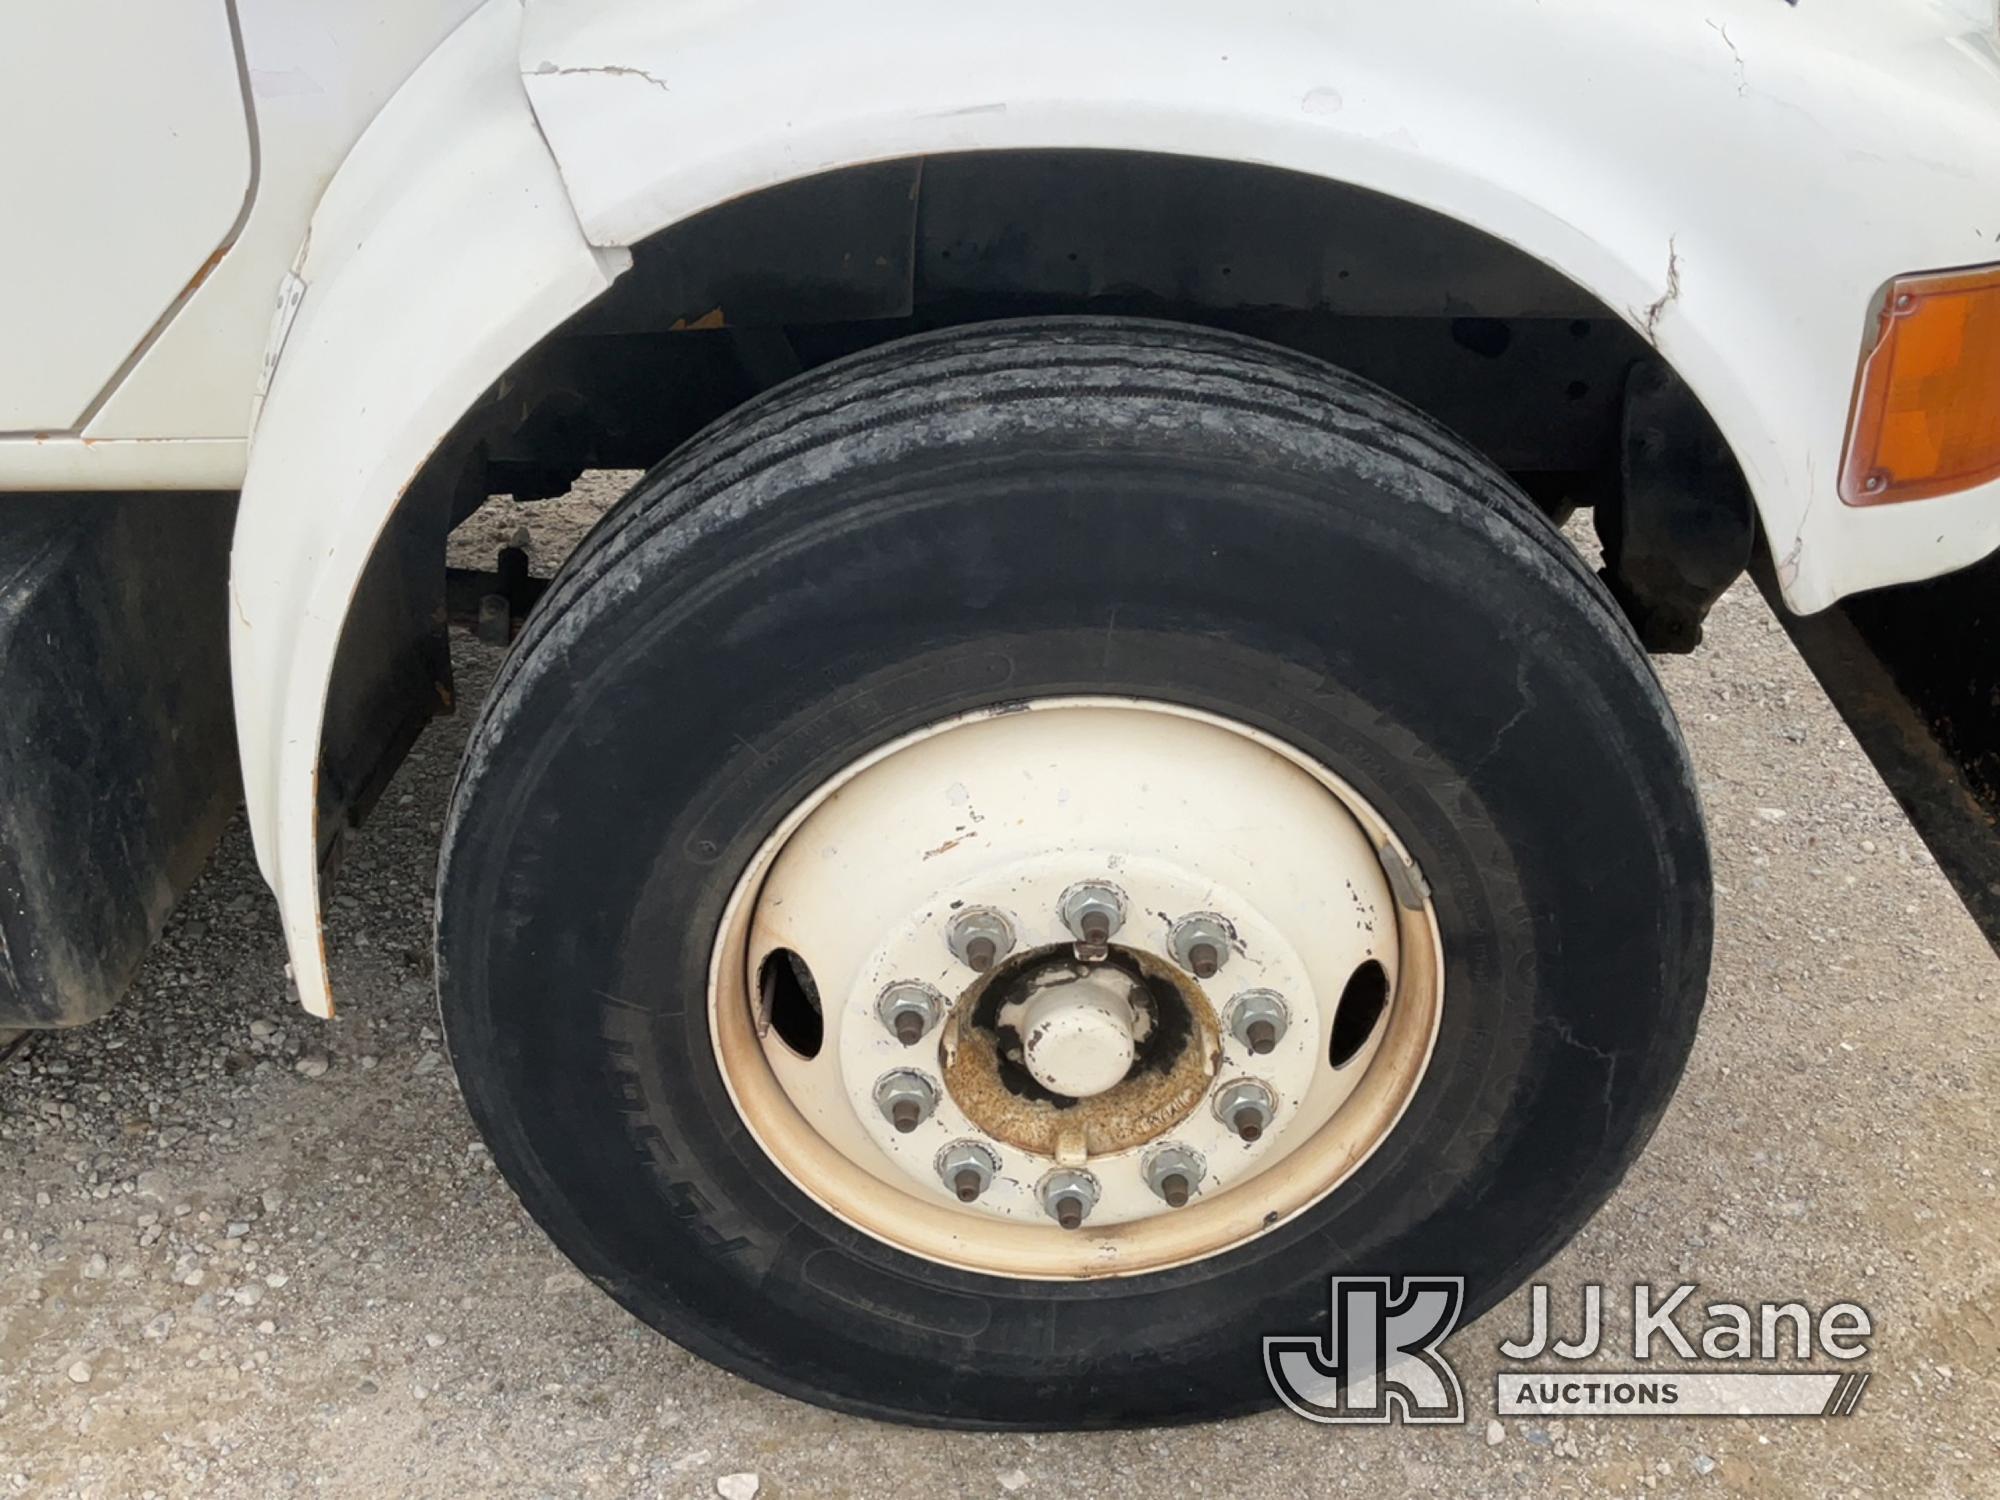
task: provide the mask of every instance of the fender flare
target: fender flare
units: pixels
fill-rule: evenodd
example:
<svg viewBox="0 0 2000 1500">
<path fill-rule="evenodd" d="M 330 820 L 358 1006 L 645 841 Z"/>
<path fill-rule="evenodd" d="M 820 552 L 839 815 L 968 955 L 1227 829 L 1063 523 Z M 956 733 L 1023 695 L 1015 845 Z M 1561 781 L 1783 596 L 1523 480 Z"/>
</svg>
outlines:
<svg viewBox="0 0 2000 1500">
<path fill-rule="evenodd" d="M 429 56 L 366 131 L 322 198 L 283 294 L 238 512 L 231 557 L 231 650 L 236 715 L 248 818 L 261 870 L 278 898 L 293 981 L 307 1011 L 329 1017 L 333 1007 L 321 925 L 316 808 L 320 738 L 329 685 L 348 608 L 379 534 L 431 452 L 499 374 L 630 265 L 628 251 L 593 247 L 584 237 L 522 90 L 516 64 L 521 12 L 517 0 L 489 0 Z"/>
<path fill-rule="evenodd" d="M 1993 258 L 1962 201 L 1966 179 L 2000 182 L 2000 69 L 1963 48 L 1942 8 L 1823 8 L 1810 14 L 1756 0 L 1717 0 L 1710 6 L 1603 6 L 1600 0 L 1410 0 L 1396 7 L 1311 7 L 1260 0 L 1219 8 L 1193 0 L 1021 0 L 1016 6 L 943 12 L 914 0 L 871 0 L 870 26 L 816 0 L 729 4 L 662 6 L 643 0 L 487 0 L 415 73 L 361 139 L 320 202 L 273 334 L 272 371 L 252 439 L 232 562 L 232 643 L 246 798 L 260 865 L 279 898 L 295 984 L 308 1010 L 331 1014 L 319 908 L 315 783 L 326 695 L 344 618 L 376 539 L 425 460 L 495 377 L 627 268 L 632 244 L 701 210 L 785 181 L 877 160 L 958 151 L 1064 147 L 1178 153 L 1281 167 L 1380 191 L 1481 229 L 1542 260 L 1619 312 L 1661 352 L 1718 423 L 1746 474 L 1790 605 L 1815 610 L 1847 592 L 1970 562 L 2000 544 L 2000 484 L 1917 507 L 1843 511 L 1832 492 L 1868 301 L 1898 271 Z M 1857 201 L 1871 214 L 1797 252 L 1800 224 Z M 1895 59 L 1895 69 L 1855 67 L 1870 52 Z"/>
</svg>

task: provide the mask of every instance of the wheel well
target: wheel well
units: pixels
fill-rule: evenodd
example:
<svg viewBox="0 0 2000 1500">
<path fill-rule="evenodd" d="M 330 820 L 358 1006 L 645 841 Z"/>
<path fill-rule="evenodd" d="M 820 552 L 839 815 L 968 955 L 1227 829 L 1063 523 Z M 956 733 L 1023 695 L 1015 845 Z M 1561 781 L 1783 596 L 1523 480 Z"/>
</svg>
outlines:
<svg viewBox="0 0 2000 1500">
<path fill-rule="evenodd" d="M 342 639 L 322 747 L 321 837 L 329 845 L 384 783 L 424 720 L 450 705 L 442 536 L 490 494 L 532 500 L 562 495 L 584 469 L 646 469 L 712 420 L 799 372 L 910 333 L 998 318 L 1089 313 L 1141 316 L 1229 329 L 1318 356 L 1371 380 L 1446 424 L 1510 475 L 1553 520 L 1594 506 L 1613 588 L 1654 649 L 1688 649 L 1703 613 L 1748 557 L 1753 521 L 1742 477 L 1711 421 L 1638 332 L 1592 294 L 1518 248 L 1409 202 L 1294 171 L 1210 159 L 1128 152 L 1035 150 L 935 156 L 842 169 L 756 192 L 672 226 L 635 246 L 633 266 L 607 293 L 521 359 L 438 450 L 385 530 Z M 1673 513 L 1648 526 L 1623 514 L 1627 495 L 1668 494 Z M 1628 387 L 1643 371 L 1647 429 L 1635 433 Z M 1701 462 L 1659 450 L 1662 442 L 1699 448 Z M 484 585 L 459 583 L 451 597 L 479 599 Z M 1692 475 L 1705 490 L 1692 498 L 1674 483 Z M 534 592 L 509 589 L 518 609 Z"/>
<path fill-rule="evenodd" d="M 1590 294 L 1517 248 L 1405 201 L 1295 172 L 1209 159 L 1098 151 L 1021 151 L 901 160 L 819 175 L 742 198 L 663 231 L 635 247 L 635 264 L 610 293 L 549 339 L 515 375 L 515 424 L 488 444 L 493 491 L 525 498 L 560 487 L 581 467 L 643 467 L 729 407 L 805 368 L 913 332 L 1004 317 L 1077 313 L 1136 315 L 1227 328 L 1321 356 L 1369 378 L 1442 420 L 1551 503 L 1587 503 L 1615 459 L 1624 376 L 1652 352 L 1637 332 Z"/>
</svg>

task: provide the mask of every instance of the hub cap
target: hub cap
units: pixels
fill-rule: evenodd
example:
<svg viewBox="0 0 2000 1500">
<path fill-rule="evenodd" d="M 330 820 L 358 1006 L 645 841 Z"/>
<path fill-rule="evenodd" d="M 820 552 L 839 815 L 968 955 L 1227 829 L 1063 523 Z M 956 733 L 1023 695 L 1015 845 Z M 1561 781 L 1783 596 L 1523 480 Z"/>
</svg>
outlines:
<svg viewBox="0 0 2000 1500">
<path fill-rule="evenodd" d="M 759 853 L 728 906 L 711 965 L 711 1023 L 722 1076 L 753 1137 L 800 1188 L 853 1226 L 910 1253 L 968 1269 L 1025 1277 L 1096 1277 L 1158 1269 L 1218 1253 L 1283 1223 L 1335 1189 L 1393 1128 L 1427 1064 L 1439 1017 L 1441 951 L 1422 883 L 1382 819 L 1333 776 L 1258 731 L 1190 710 L 1130 700 L 1054 700 L 959 718 L 868 755 L 805 800 Z M 790 1005 L 777 1003 L 772 974 L 795 976 Z"/>
<path fill-rule="evenodd" d="M 1142 987 L 1137 979 L 1114 965 L 1056 961 L 1043 965 L 1026 978 L 1029 998 L 1001 1008 L 998 1021 L 1019 1036 L 1023 1062 L 1030 1076 L 1053 1096 L 1086 1099 L 1102 1094 L 1124 1081 L 1135 1060 Z"/>
</svg>

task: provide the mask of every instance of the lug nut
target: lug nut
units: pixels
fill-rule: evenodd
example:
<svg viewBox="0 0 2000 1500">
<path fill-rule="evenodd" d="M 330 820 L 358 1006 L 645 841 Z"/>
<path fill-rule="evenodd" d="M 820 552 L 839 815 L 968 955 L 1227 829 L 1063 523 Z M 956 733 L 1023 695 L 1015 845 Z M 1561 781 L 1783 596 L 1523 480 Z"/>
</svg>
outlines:
<svg viewBox="0 0 2000 1500">
<path fill-rule="evenodd" d="M 1101 960 L 1112 935 L 1122 926 L 1125 915 L 1125 902 L 1122 892 L 1107 882 L 1091 881 L 1071 886 L 1059 900 L 1059 913 L 1062 921 L 1086 952 L 1080 956 Z"/>
<path fill-rule="evenodd" d="M 899 1133 L 910 1133 L 935 1110 L 937 1097 L 935 1086 L 922 1074 L 909 1070 L 897 1070 L 884 1075 L 875 1086 L 874 1098 L 881 1113 Z"/>
<path fill-rule="evenodd" d="M 1270 1090 L 1257 1080 L 1241 1079 L 1223 1085 L 1214 1096 L 1215 1114 L 1246 1143 L 1256 1142 L 1265 1133 L 1275 1113 L 1275 1102 Z"/>
<path fill-rule="evenodd" d="M 1201 1156 L 1189 1148 L 1176 1144 L 1165 1144 L 1147 1154 L 1142 1165 L 1142 1175 L 1149 1188 L 1172 1208 L 1184 1207 L 1205 1175 L 1205 1164 Z"/>
<path fill-rule="evenodd" d="M 948 945 L 954 956 L 976 972 L 984 973 L 990 969 L 1013 948 L 1015 941 L 1014 924 L 1002 913 L 989 907 L 973 907 L 958 912 L 952 920 L 947 936 Z"/>
<path fill-rule="evenodd" d="M 944 1009 L 944 998 L 929 986 L 914 982 L 898 982 L 886 988 L 877 1003 L 877 1014 L 883 1025 L 905 1046 L 914 1045 L 935 1026 Z"/>
<path fill-rule="evenodd" d="M 1230 1004 L 1225 1019 L 1230 1033 L 1254 1055 L 1266 1055 L 1273 1051 L 1288 1029 L 1288 1010 L 1281 996 L 1267 988 L 1241 992 Z"/>
<path fill-rule="evenodd" d="M 1170 949 L 1176 962 L 1200 979 L 1213 977 L 1228 960 L 1231 952 L 1231 930 L 1223 918 L 1213 913 L 1194 913 L 1183 917 L 1173 925 L 1169 935 Z"/>
<path fill-rule="evenodd" d="M 1037 1191 L 1046 1211 L 1064 1230 L 1074 1230 L 1080 1227 L 1097 1203 L 1100 1190 L 1095 1179 L 1087 1172 L 1071 1169 L 1056 1169 L 1043 1178 Z"/>
<path fill-rule="evenodd" d="M 982 1196 L 998 1174 L 999 1162 L 996 1154 L 987 1146 L 977 1141 L 959 1141 L 947 1146 L 936 1158 L 935 1166 L 939 1177 L 962 1203 L 972 1203 Z"/>
</svg>

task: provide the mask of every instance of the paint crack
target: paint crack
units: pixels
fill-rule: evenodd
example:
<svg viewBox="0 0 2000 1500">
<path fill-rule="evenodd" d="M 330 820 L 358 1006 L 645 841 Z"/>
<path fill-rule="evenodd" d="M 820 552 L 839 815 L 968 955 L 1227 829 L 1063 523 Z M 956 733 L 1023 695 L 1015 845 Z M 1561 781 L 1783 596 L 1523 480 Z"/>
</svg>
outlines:
<svg viewBox="0 0 2000 1500">
<path fill-rule="evenodd" d="M 1660 297 L 1649 306 L 1640 317 L 1642 334 L 1651 346 L 1658 347 L 1658 324 L 1668 308 L 1679 298 L 1681 290 L 1680 261 L 1677 253 L 1677 235 L 1669 237 L 1669 257 L 1665 289 Z"/>
<path fill-rule="evenodd" d="M 550 62 L 542 62 L 535 70 L 536 74 L 542 76 L 554 75 L 563 76 L 594 74 L 637 78 L 665 93 L 671 91 L 666 81 L 641 68 L 613 64 L 582 66 L 560 66 Z"/>
</svg>

